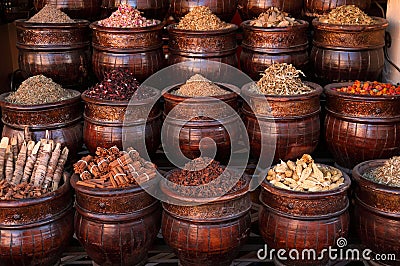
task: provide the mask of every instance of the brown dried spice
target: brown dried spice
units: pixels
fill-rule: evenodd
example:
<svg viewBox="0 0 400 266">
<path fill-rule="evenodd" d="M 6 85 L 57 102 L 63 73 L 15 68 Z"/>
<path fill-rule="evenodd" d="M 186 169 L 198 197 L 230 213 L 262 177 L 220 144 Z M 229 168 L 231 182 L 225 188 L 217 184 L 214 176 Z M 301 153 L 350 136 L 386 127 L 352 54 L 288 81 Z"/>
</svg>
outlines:
<svg viewBox="0 0 400 266">
<path fill-rule="evenodd" d="M 381 166 L 364 173 L 363 176 L 365 178 L 373 181 L 377 183 L 383 184 L 394 187 L 400 187 L 400 156 L 395 156 L 385 161 L 384 165 Z"/>
<path fill-rule="evenodd" d="M 325 23 L 335 24 L 342 25 L 367 25 L 376 24 L 377 22 L 366 14 L 360 9 L 354 5 L 343 5 L 334 9 L 326 15 L 321 16 L 319 19 L 320 22 Z"/>
<path fill-rule="evenodd" d="M 301 24 L 293 18 L 289 17 L 288 13 L 280 11 L 277 7 L 271 7 L 264 12 L 260 14 L 258 18 L 250 21 L 250 26 L 261 27 L 269 28 L 270 27 L 284 27 L 296 25 L 297 25 Z"/>
<path fill-rule="evenodd" d="M 66 14 L 58 9 L 54 6 L 50 4 L 46 4 L 39 12 L 30 18 L 27 22 L 38 23 L 74 23 L 76 22 L 72 19 Z"/>
<path fill-rule="evenodd" d="M 200 74 L 196 74 L 187 80 L 185 84 L 178 89 L 172 92 L 172 94 L 188 97 L 204 97 L 217 96 L 227 94 L 231 93 L 230 92 L 220 87 L 204 77 Z"/>
<path fill-rule="evenodd" d="M 215 15 L 212 12 L 207 6 L 196 6 L 187 14 L 182 18 L 176 27 L 183 30 L 202 31 L 218 30 L 226 28 L 232 27 L 232 25 L 222 21 Z"/>
</svg>

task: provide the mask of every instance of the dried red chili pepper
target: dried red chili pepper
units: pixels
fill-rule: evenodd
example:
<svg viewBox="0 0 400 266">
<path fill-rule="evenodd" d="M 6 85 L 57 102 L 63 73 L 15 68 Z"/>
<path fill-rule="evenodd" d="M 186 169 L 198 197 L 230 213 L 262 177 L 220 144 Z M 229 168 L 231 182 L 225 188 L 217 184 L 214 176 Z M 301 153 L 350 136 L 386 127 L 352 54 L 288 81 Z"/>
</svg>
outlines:
<svg viewBox="0 0 400 266">
<path fill-rule="evenodd" d="M 381 83 L 376 81 L 370 82 L 369 81 L 363 82 L 356 80 L 352 85 L 339 88 L 335 88 L 336 91 L 341 92 L 353 94 L 365 95 L 378 96 L 385 96 L 400 95 L 400 86 L 396 86 L 392 84 L 388 83 Z"/>
</svg>

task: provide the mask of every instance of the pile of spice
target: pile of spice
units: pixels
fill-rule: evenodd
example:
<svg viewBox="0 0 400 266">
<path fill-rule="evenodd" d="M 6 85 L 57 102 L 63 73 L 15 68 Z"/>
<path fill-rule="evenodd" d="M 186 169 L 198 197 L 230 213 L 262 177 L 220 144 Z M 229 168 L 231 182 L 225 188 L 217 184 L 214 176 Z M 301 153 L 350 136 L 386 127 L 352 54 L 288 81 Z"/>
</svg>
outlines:
<svg viewBox="0 0 400 266">
<path fill-rule="evenodd" d="M 363 175 L 364 178 L 368 179 L 377 183 L 384 184 L 393 187 L 400 187 L 400 156 L 395 156 L 385 161 L 384 165 L 381 166 L 370 170 L 370 171 L 365 172 Z"/>
<path fill-rule="evenodd" d="M 74 172 L 79 175 L 80 179 L 76 184 L 92 188 L 119 188 L 138 185 L 146 182 L 154 178 L 157 172 L 154 164 L 142 158 L 137 151 L 132 148 L 128 148 L 127 151 L 121 151 L 115 146 L 108 149 L 98 147 L 94 156 L 90 155 L 85 156 L 73 165 Z"/>
<path fill-rule="evenodd" d="M 11 92 L 5 99 L 7 101 L 15 104 L 26 105 L 34 105 L 52 103 L 61 101 L 69 99 L 77 96 L 78 92 L 73 91 L 64 89 L 60 85 L 56 83 L 50 78 L 48 78 L 42 75 L 37 75 L 24 80 L 15 92 Z"/>
<path fill-rule="evenodd" d="M 154 92 L 141 87 L 139 83 L 131 72 L 127 69 L 115 69 L 104 74 L 104 79 L 98 83 L 88 90 L 86 90 L 83 94 L 88 97 L 96 99 L 121 101 L 134 100 L 139 101 L 154 96 Z"/>
<path fill-rule="evenodd" d="M 188 97 L 206 97 L 217 96 L 227 94 L 231 92 L 220 87 L 211 81 L 199 74 L 196 74 L 190 78 L 186 81 L 184 85 L 180 86 L 180 88 L 172 92 L 172 94 Z"/>
<path fill-rule="evenodd" d="M 227 28 L 232 27 L 232 25 L 222 21 L 215 15 L 212 12 L 207 6 L 196 6 L 187 14 L 182 18 L 176 27 L 179 29 L 185 30 L 200 31 L 204 31 L 219 30 Z"/>
<path fill-rule="evenodd" d="M 344 5 L 334 9 L 327 14 L 320 17 L 319 20 L 320 22 L 325 23 L 341 25 L 369 25 L 376 24 L 376 21 L 363 12 L 363 11 L 354 5 Z"/>
<path fill-rule="evenodd" d="M 269 28 L 270 27 L 284 27 L 297 25 L 301 24 L 293 18 L 288 16 L 288 13 L 280 11 L 277 7 L 271 7 L 264 12 L 260 14 L 258 18 L 250 21 L 250 26 Z"/>
<path fill-rule="evenodd" d="M 110 17 L 97 22 L 100 26 L 118 28 L 134 28 L 152 26 L 160 24 L 160 20 L 151 19 L 147 19 L 141 15 L 141 12 L 128 4 L 121 4 L 116 11 L 112 13 Z"/>
<path fill-rule="evenodd" d="M 328 166 L 323 166 L 315 164 L 311 156 L 305 153 L 303 156 L 294 163 L 293 161 L 282 162 L 269 170 L 266 179 L 267 180 L 276 187 L 294 191 L 313 192 L 331 190 L 335 189 L 344 184 L 344 178 L 342 172 L 335 168 Z"/>
<path fill-rule="evenodd" d="M 206 157 L 199 157 L 186 164 L 182 170 L 172 171 L 168 178 L 172 183 L 169 184 L 173 190 L 178 192 L 183 195 L 188 196 L 205 198 L 206 197 L 212 197 L 219 196 L 225 192 L 231 193 L 239 190 L 244 187 L 245 182 L 243 178 L 238 176 L 237 172 L 225 169 L 225 167 L 221 166 L 219 162 Z M 214 181 L 212 185 L 209 186 L 205 189 L 199 186 L 207 184 Z M 233 180 L 238 180 L 235 184 Z"/>
<path fill-rule="evenodd" d="M 17 140 L 14 136 L 11 140 L 7 137 L 2 137 L 0 144 L 0 199 L 5 200 L 19 199 L 33 197 L 39 197 L 49 192 L 57 190 L 62 179 L 65 165 L 67 160 L 69 151 L 67 147 L 62 148 L 60 143 L 55 143 L 53 140 L 43 139 L 36 143 L 31 140 L 23 143 L 19 149 Z"/>
<path fill-rule="evenodd" d="M 58 9 L 54 6 L 49 4 L 46 4 L 39 12 L 30 18 L 27 22 L 36 23 L 74 23 L 76 22 L 72 19 L 66 14 Z"/>
<path fill-rule="evenodd" d="M 294 67 L 290 64 L 284 63 L 274 63 L 269 67 L 262 73 L 262 77 L 256 84 L 252 89 L 256 92 L 260 94 L 271 95 L 291 95 L 306 94 L 315 90 L 305 84 L 304 84 L 300 78 L 299 74 L 302 74 L 304 77 L 304 73 Z"/>
<path fill-rule="evenodd" d="M 335 88 L 336 91 L 341 92 L 353 94 L 365 95 L 378 96 L 387 96 L 400 95 L 400 86 L 396 86 L 392 84 L 388 83 L 381 83 L 376 81 L 370 82 L 369 81 L 363 82 L 356 80 L 352 85 L 346 86 L 339 88 Z"/>
</svg>

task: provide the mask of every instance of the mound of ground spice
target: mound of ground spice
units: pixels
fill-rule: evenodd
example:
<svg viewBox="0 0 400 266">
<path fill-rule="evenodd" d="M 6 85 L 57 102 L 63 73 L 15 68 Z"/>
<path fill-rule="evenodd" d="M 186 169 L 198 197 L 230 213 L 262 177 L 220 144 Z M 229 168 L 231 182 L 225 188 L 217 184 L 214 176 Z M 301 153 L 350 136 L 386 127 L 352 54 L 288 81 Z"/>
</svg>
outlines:
<svg viewBox="0 0 400 266">
<path fill-rule="evenodd" d="M 188 79 L 185 84 L 178 89 L 172 92 L 173 94 L 181 96 L 190 97 L 206 97 L 217 96 L 227 94 L 231 92 L 220 87 L 211 81 L 199 74 L 195 74 L 195 75 Z"/>
<path fill-rule="evenodd" d="M 187 14 L 182 18 L 176 27 L 183 30 L 202 31 L 218 30 L 231 27 L 233 26 L 222 21 L 214 14 L 212 12 L 207 6 L 196 6 Z"/>
<path fill-rule="evenodd" d="M 364 173 L 363 176 L 365 178 L 373 181 L 377 183 L 383 184 L 394 187 L 400 187 L 400 156 L 394 156 L 386 161 L 382 166 L 373 169 Z"/>
<path fill-rule="evenodd" d="M 66 14 L 58 9 L 54 6 L 49 4 L 47 4 L 36 14 L 30 18 L 27 22 L 38 23 L 73 23 L 76 22 L 72 19 Z"/>
<path fill-rule="evenodd" d="M 97 22 L 100 26 L 118 28 L 134 28 L 152 26 L 156 25 L 160 23 L 160 21 L 152 19 L 147 19 L 141 15 L 140 11 L 127 4 L 121 4 L 115 12 L 112 13 L 110 17 Z"/>
<path fill-rule="evenodd" d="M 320 17 L 319 21 L 323 23 L 327 23 L 341 25 L 367 25 L 376 24 L 376 21 L 363 12 L 363 11 L 354 5 L 344 5 L 334 9 L 327 14 Z"/>
</svg>

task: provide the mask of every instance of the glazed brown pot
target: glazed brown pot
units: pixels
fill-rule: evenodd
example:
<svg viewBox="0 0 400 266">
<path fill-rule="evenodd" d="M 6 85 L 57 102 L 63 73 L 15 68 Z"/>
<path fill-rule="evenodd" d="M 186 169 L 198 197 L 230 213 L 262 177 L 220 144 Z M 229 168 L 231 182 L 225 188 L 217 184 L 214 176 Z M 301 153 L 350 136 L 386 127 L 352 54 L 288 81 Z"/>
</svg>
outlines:
<svg viewBox="0 0 400 266">
<path fill-rule="evenodd" d="M 102 10 L 102 17 L 108 17 L 117 9 L 120 4 L 128 4 L 134 7 L 143 13 L 143 15 L 147 18 L 163 20 L 166 16 L 168 10 L 169 4 L 169 0 L 149 0 L 151 1 L 145 0 L 102 0 L 101 6 Z"/>
<path fill-rule="evenodd" d="M 258 158 L 262 155 L 262 151 L 275 151 L 274 162 L 276 162 L 280 159 L 285 160 L 294 159 L 301 156 L 305 153 L 312 153 L 317 146 L 320 134 L 320 102 L 319 98 L 322 92 L 322 87 L 314 83 L 308 82 L 304 82 L 309 86 L 316 90 L 308 94 L 288 96 L 274 95 L 262 95 L 251 91 L 250 87 L 253 83 L 248 84 L 243 87 L 241 92 L 242 96 L 245 100 L 242 109 L 242 118 L 248 133 L 250 144 L 250 153 L 253 157 Z"/>
<path fill-rule="evenodd" d="M 176 24 L 172 24 L 167 27 L 169 35 L 168 50 L 169 48 L 168 64 L 170 65 L 187 61 L 206 60 L 210 60 L 225 63 L 237 67 L 238 63 L 236 52 L 237 47 L 236 34 L 238 27 L 235 25 L 231 24 L 231 27 L 222 30 L 202 31 L 197 31 L 177 29 Z"/>
<path fill-rule="evenodd" d="M 284 63 L 293 64 L 296 68 L 305 69 L 308 62 L 308 40 L 307 36 L 308 22 L 300 20 L 297 21 L 302 24 L 292 26 L 267 28 L 252 26 L 250 24 L 250 20 L 240 23 L 243 30 L 242 51 L 240 55 L 240 65 L 242 70 L 254 80 L 260 79 L 261 75 L 268 67 L 274 63 Z"/>
<path fill-rule="evenodd" d="M 237 6 L 237 0 L 170 0 L 170 6 L 169 13 L 177 20 L 179 20 L 188 13 L 196 6 L 208 6 L 212 12 L 216 15 L 221 19 L 227 22 L 231 22 L 235 14 Z"/>
<path fill-rule="evenodd" d="M 238 254 L 240 248 L 245 242 L 249 236 L 251 223 L 250 213 L 251 203 L 250 196 L 248 192 L 249 178 L 247 178 L 245 187 L 235 192 L 227 194 L 215 200 L 187 197 L 177 194 L 166 185 L 165 182 L 160 182 L 161 190 L 170 200 L 184 203 L 179 205 L 163 202 L 162 231 L 163 237 L 167 244 L 172 248 L 179 259 L 180 265 L 187 266 L 192 266 L 231 265 L 232 261 Z M 184 204 L 197 202 L 201 205 L 189 206 Z"/>
<path fill-rule="evenodd" d="M 181 85 L 173 86 L 165 90 L 163 94 L 164 100 L 164 116 L 167 116 L 163 124 L 163 128 L 168 140 L 168 145 L 181 148 L 176 153 L 182 152 L 185 156 L 191 159 L 201 156 L 200 145 L 201 140 L 205 138 L 210 138 L 216 143 L 217 153 L 216 155 L 218 159 L 224 161 L 228 159 L 231 152 L 231 139 L 235 138 L 235 131 L 230 129 L 240 122 L 240 117 L 235 113 L 231 112 L 238 110 L 238 88 L 227 84 L 218 84 L 231 91 L 231 93 L 213 97 L 197 97 L 191 98 L 172 94 L 171 91 L 176 90 Z M 205 151 L 213 149 L 213 146 L 209 146 L 202 144 Z M 226 105 L 228 105 L 233 109 L 226 109 Z"/>
<path fill-rule="evenodd" d="M 400 245 L 399 241 L 400 235 L 400 188 L 376 183 L 363 177 L 363 174 L 374 168 L 384 165 L 385 160 L 372 160 L 358 164 L 353 168 L 352 175 L 356 183 L 355 196 L 355 220 L 359 237 L 362 243 L 369 248 L 376 254 L 395 254 L 397 261 L 381 261 L 387 265 L 400 265 Z"/>
<path fill-rule="evenodd" d="M 62 11 L 72 18 L 93 20 L 97 19 L 100 15 L 100 8 L 101 0 L 33 0 L 34 7 L 38 11 L 43 8 L 47 4 L 54 5 L 58 9 Z"/>
<path fill-rule="evenodd" d="M 325 139 L 329 150 L 332 154 L 336 163 L 345 168 L 351 169 L 357 164 L 367 160 L 388 158 L 400 154 L 400 138 L 397 133 L 400 128 L 400 96 L 373 96 L 357 95 L 338 92 L 332 89 L 352 85 L 352 83 L 348 83 L 335 83 L 325 86 L 324 92 L 327 98 L 326 104 L 325 131 Z"/>
<path fill-rule="evenodd" d="M 75 23 L 30 23 L 25 20 L 16 20 L 18 58 L 19 68 L 25 72 L 30 76 L 42 74 L 52 79 L 56 82 L 66 87 L 82 90 L 82 88 L 87 82 L 88 73 L 90 70 L 90 52 L 89 47 L 90 43 L 89 28 L 89 21 L 85 20 L 75 20 Z"/>
<path fill-rule="evenodd" d="M 371 0 L 328 0 L 330 1 L 322 0 L 304 0 L 305 15 L 309 17 L 314 17 L 322 15 L 330 12 L 331 10 L 344 5 L 354 5 L 363 10 L 368 10 L 371 4 Z"/>
<path fill-rule="evenodd" d="M 303 6 L 303 1 L 295 0 L 238 0 L 238 10 L 243 20 L 253 19 L 261 14 L 271 7 L 276 7 L 286 12 L 295 17 L 300 16 Z"/>
<path fill-rule="evenodd" d="M 377 80 L 381 74 L 384 64 L 384 52 L 383 48 L 385 44 L 385 30 L 388 25 L 387 19 L 372 17 L 379 22 L 373 25 L 366 25 L 362 26 L 356 25 L 337 25 L 319 22 L 317 18 L 312 21 L 314 28 L 313 46 L 310 57 L 310 60 L 313 65 L 316 78 L 328 83 L 341 81 L 358 80 Z"/>
<path fill-rule="evenodd" d="M 122 150 L 124 144 L 133 147 L 143 155 L 146 150 L 148 154 L 154 154 L 160 145 L 161 139 L 161 132 L 162 116 L 161 108 L 157 101 L 160 97 L 159 90 L 148 88 L 154 91 L 154 96 L 150 98 L 140 101 L 117 101 L 94 99 L 82 94 L 82 98 L 85 104 L 83 136 L 85 145 L 91 153 L 95 153 L 97 147 L 109 148 L 115 145 Z M 143 146 L 143 140 L 145 140 L 145 146 Z M 129 117 L 125 119 L 127 113 Z"/>
<path fill-rule="evenodd" d="M 84 187 L 76 184 L 79 176 L 73 175 L 71 181 L 76 193 L 76 200 L 75 205 L 76 209 L 75 220 L 75 234 L 85 250 L 95 263 L 106 266 L 111 265 L 143 265 L 147 259 L 147 253 L 156 238 L 160 228 L 161 212 L 161 207 L 158 201 L 150 195 L 141 187 L 134 187 L 115 189 L 93 189 Z M 149 184 L 149 186 L 154 186 L 154 184 Z"/>
<path fill-rule="evenodd" d="M 74 214 L 72 193 L 68 178 L 65 183 L 57 190 L 43 197 L 27 199 L 7 201 L 0 201 L 0 232 L 2 240 L 0 243 L 0 266 L 18 266 L 22 265 L 39 266 L 53 266 L 58 262 L 73 236 L 73 218 Z"/>
<path fill-rule="evenodd" d="M 262 191 L 260 197 L 262 205 L 259 212 L 259 226 L 261 234 L 269 249 L 285 249 L 287 252 L 292 249 L 296 249 L 301 255 L 303 250 L 308 249 L 314 249 L 319 257 L 321 250 L 336 246 L 337 238 L 346 237 L 348 233 L 349 223 L 349 212 L 348 214 L 349 200 L 347 194 L 351 182 L 349 176 L 343 172 L 345 183 L 338 188 L 334 190 L 318 192 L 300 192 L 282 189 L 275 187 L 267 181 L 262 182 Z M 326 265 L 328 260 L 326 252 L 324 259 L 319 261 L 313 260 L 306 260 L 284 261 L 284 265 Z"/>
<path fill-rule="evenodd" d="M 28 127 L 33 136 L 33 139 L 37 141 L 46 137 L 46 130 L 49 134 L 49 138 L 55 141 L 67 146 L 69 150 L 70 157 L 74 157 L 81 150 L 83 142 L 82 139 L 82 106 L 80 93 L 76 92 L 76 96 L 70 99 L 54 103 L 35 105 L 17 105 L 4 100 L 10 93 L 5 93 L 0 95 L 0 104 L 2 112 L 2 121 L 4 125 L 2 135 L 8 137 L 17 136 L 20 146 L 23 141 L 22 137 L 24 132 L 24 128 Z"/>
<path fill-rule="evenodd" d="M 145 80 L 150 76 L 162 68 L 164 64 L 162 35 L 163 23 L 153 26 L 138 28 L 113 28 L 100 26 L 97 22 L 93 22 L 90 26 L 93 32 L 93 38 L 92 42 L 93 50 L 92 62 L 93 66 L 93 70 L 98 79 L 101 80 L 104 78 L 104 73 L 117 68 L 127 69 L 141 82 Z"/>
</svg>

